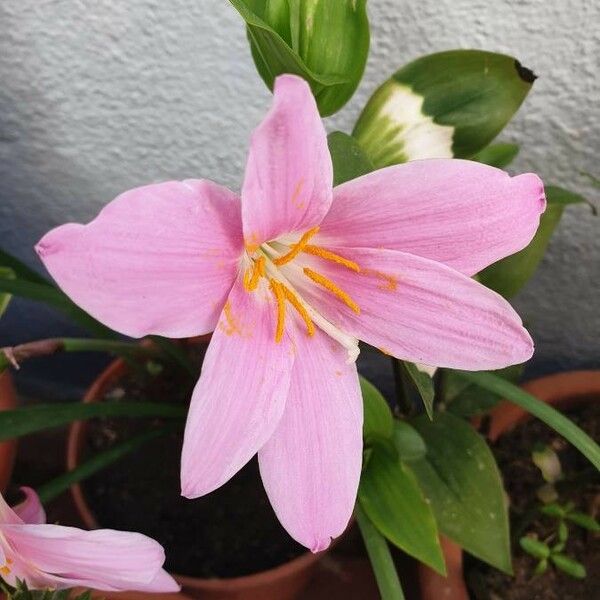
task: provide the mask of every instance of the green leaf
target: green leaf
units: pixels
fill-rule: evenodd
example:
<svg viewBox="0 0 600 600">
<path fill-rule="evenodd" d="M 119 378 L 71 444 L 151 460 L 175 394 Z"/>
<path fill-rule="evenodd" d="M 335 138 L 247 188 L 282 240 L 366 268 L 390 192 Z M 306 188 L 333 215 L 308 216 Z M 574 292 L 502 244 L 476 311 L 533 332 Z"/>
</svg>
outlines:
<svg viewBox="0 0 600 600">
<path fill-rule="evenodd" d="M 428 565 L 441 574 L 445 574 L 445 566 L 434 516 L 430 507 L 425 500 L 415 477 L 400 460 L 384 452 L 374 449 L 367 466 L 362 475 L 359 490 L 359 499 L 360 505 L 370 519 L 387 539 L 407 553 Z"/>
<path fill-rule="evenodd" d="M 400 459 L 406 462 L 409 462 L 420 459 L 425 456 L 427 449 L 424 440 L 416 430 L 411 425 L 404 421 L 395 420 L 394 425 L 394 443 L 399 455 Z"/>
<path fill-rule="evenodd" d="M 551 554 L 550 559 L 557 568 L 573 578 L 582 579 L 587 575 L 585 567 L 580 563 L 563 554 Z"/>
<path fill-rule="evenodd" d="M 559 542 L 564 543 L 568 538 L 568 528 L 565 522 L 564 521 L 560 521 L 558 527 L 558 538 Z"/>
<path fill-rule="evenodd" d="M 61 475 L 53 480 L 39 487 L 37 492 L 42 502 L 47 503 L 56 498 L 74 484 L 84 480 L 130 453 L 138 449 L 149 441 L 173 431 L 175 427 L 171 425 L 160 428 L 149 430 L 116 445 L 108 450 L 99 453 L 94 456 L 74 469 Z"/>
<path fill-rule="evenodd" d="M 366 8 L 366 0 L 300 0 L 230 0 L 247 24 L 247 30 L 253 58 L 258 72 L 269 88 L 273 88 L 274 78 L 283 73 L 299 74 L 310 84 L 321 115 L 328 116 L 339 110 L 352 96 L 363 75 L 369 48 L 369 26 Z"/>
<path fill-rule="evenodd" d="M 563 507 L 553 502 L 542 506 L 540 510 L 544 515 L 549 516 L 555 518 L 563 518 L 565 515 L 565 511 Z"/>
<path fill-rule="evenodd" d="M 112 338 L 116 337 L 116 333 L 93 318 L 75 304 L 60 290 L 47 283 L 39 283 L 25 279 L 21 279 L 17 277 L 16 279 L 0 279 L 0 293 L 3 292 L 42 302 L 60 310 L 97 337 Z"/>
<path fill-rule="evenodd" d="M 65 425 L 75 421 L 99 417 L 156 417 L 180 419 L 186 418 L 187 407 L 153 402 L 112 402 L 82 403 L 78 402 L 38 405 L 0 412 L 0 441 L 16 438 L 39 431 Z"/>
<path fill-rule="evenodd" d="M 10 301 L 11 295 L 7 293 L 0 293 L 0 316 L 1 318 L 7 307 Z M 15 275 L 14 271 L 8 267 L 4 267 L 0 266 L 0 279 L 14 279 Z"/>
<path fill-rule="evenodd" d="M 502 400 L 501 396 L 468 382 L 462 377 L 460 372 L 444 369 L 442 376 L 443 380 L 444 400 L 447 404 L 447 409 L 455 415 L 465 418 L 470 418 L 487 412 Z M 524 364 L 510 366 L 493 373 L 515 384 L 520 378 L 524 369 Z"/>
<path fill-rule="evenodd" d="M 548 560 L 546 559 L 541 559 L 534 570 L 533 575 L 537 576 L 541 575 L 547 571 L 548 565 Z"/>
<path fill-rule="evenodd" d="M 422 371 L 413 363 L 406 361 L 402 361 L 402 365 L 410 380 L 418 392 L 422 400 L 429 418 L 433 419 L 433 403 L 435 394 L 433 381 L 430 375 Z"/>
<path fill-rule="evenodd" d="M 525 536 L 520 538 L 519 543 L 522 549 L 529 554 L 534 557 L 540 559 L 544 559 L 549 557 L 551 552 L 549 547 L 544 543 L 532 537 Z"/>
<path fill-rule="evenodd" d="M 394 420 L 390 409 L 385 399 L 376 387 L 360 375 L 360 385 L 363 398 L 364 414 L 363 433 L 366 444 L 391 438 L 394 432 Z"/>
<path fill-rule="evenodd" d="M 562 436 L 580 451 L 596 468 L 600 470 L 600 448 L 592 438 L 565 416 L 549 405 L 500 377 L 488 372 L 471 372 L 461 371 L 462 377 L 509 400 L 544 422 Z"/>
<path fill-rule="evenodd" d="M 334 180 L 334 187 L 372 171 L 373 167 L 357 142 L 352 136 L 339 131 L 334 131 L 327 136 L 328 144 L 333 164 Z"/>
<path fill-rule="evenodd" d="M 497 144 L 492 144 L 483 149 L 473 156 L 473 160 L 492 166 L 499 168 L 503 168 L 507 166 L 515 159 L 518 154 L 520 149 L 519 145 L 511 143 L 495 143 Z"/>
<path fill-rule="evenodd" d="M 385 538 L 381 535 L 375 526 L 361 508 L 358 502 L 355 508 L 355 516 L 373 569 L 380 594 L 382 600 L 404 600 L 404 594 L 398 576 L 395 565 Z"/>
<path fill-rule="evenodd" d="M 424 459 L 409 463 L 433 509 L 440 531 L 476 557 L 508 573 L 511 569 L 508 516 L 505 504 L 501 477 L 492 453 L 482 437 L 465 421 L 448 413 L 437 412 L 432 422 L 423 414 L 411 422 L 424 440 L 427 447 L 427 454 Z"/>
<path fill-rule="evenodd" d="M 591 516 L 587 514 L 580 512 L 571 512 L 566 515 L 566 519 L 576 524 L 581 527 L 586 529 L 592 532 L 600 532 L 600 523 Z"/>
<path fill-rule="evenodd" d="M 398 71 L 375 92 L 361 113 L 353 133 L 376 168 L 422 158 L 451 157 L 469 158 L 482 149 L 501 131 L 517 110 L 531 88 L 535 76 L 512 57 L 478 50 L 452 50 L 422 57 L 408 64 Z"/>
<path fill-rule="evenodd" d="M 35 283 L 45 284 L 49 284 L 48 280 L 30 268 L 23 262 L 0 248 L 0 266 L 7 267 L 11 269 L 19 279 L 21 279 Z"/>
<path fill-rule="evenodd" d="M 533 239 L 527 247 L 520 251 L 491 265 L 479 273 L 479 280 L 482 284 L 508 298 L 515 296 L 533 275 L 537 269 L 546 251 L 552 235 L 560 220 L 565 206 L 578 203 L 587 203 L 586 199 L 579 195 L 555 186 L 546 186 L 545 190 L 548 203 L 546 210 L 541 216 L 539 227 Z"/>
</svg>

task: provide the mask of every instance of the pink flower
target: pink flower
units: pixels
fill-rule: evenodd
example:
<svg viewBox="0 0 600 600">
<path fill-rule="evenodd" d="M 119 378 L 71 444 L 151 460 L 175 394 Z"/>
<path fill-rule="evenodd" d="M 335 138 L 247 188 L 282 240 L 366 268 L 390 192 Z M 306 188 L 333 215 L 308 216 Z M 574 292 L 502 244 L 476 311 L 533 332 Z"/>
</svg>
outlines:
<svg viewBox="0 0 600 600">
<path fill-rule="evenodd" d="M 307 83 L 289 74 L 276 79 L 272 109 L 253 135 L 241 196 L 206 180 L 173 181 L 130 190 L 111 202 L 89 225 L 67 224 L 46 234 L 36 249 L 58 284 L 73 300 L 109 327 L 134 337 L 154 334 L 181 338 L 214 332 L 191 403 L 182 457 L 182 494 L 192 499 L 220 487 L 258 452 L 262 479 L 277 516 L 291 535 L 315 552 L 323 549 L 346 528 L 355 501 L 362 459 L 362 406 L 355 364 L 358 338 L 399 358 L 422 363 L 470 370 L 494 369 L 525 361 L 532 355 L 533 343 L 509 303 L 470 278 L 485 266 L 526 246 L 536 231 L 545 203 L 542 183 L 533 173 L 512 178 L 500 170 L 464 160 L 423 160 L 383 169 L 332 189 L 332 167 L 325 132 Z"/>
<path fill-rule="evenodd" d="M 10 585 L 15 586 L 17 579 L 25 581 L 30 589 L 60 589 L 80 587 L 106 591 L 142 591 L 154 593 L 179 591 L 179 586 L 172 577 L 161 568 L 165 558 L 163 548 L 155 541 L 141 534 L 111 530 L 84 531 L 76 528 L 47 524 L 44 510 L 34 490 L 27 488 L 21 488 L 27 497 L 23 503 L 11 509 L 0 494 L 0 576 Z"/>
</svg>

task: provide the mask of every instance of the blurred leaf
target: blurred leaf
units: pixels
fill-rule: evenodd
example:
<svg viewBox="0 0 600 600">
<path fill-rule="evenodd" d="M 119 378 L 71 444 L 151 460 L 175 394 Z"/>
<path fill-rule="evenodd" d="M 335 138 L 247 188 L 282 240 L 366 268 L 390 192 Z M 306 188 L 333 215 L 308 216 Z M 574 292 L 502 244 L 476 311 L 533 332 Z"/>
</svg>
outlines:
<svg viewBox="0 0 600 600">
<path fill-rule="evenodd" d="M 406 462 L 417 460 L 425 456 L 427 449 L 424 441 L 417 431 L 405 421 L 395 420 L 394 425 L 394 443 L 399 455 L 400 459 Z"/>
<path fill-rule="evenodd" d="M 548 558 L 550 555 L 550 548 L 544 543 L 532 537 L 525 536 L 520 538 L 519 543 L 522 549 L 529 554 L 535 558 L 542 559 Z"/>
<path fill-rule="evenodd" d="M 0 248 L 0 266 L 7 267 L 11 269 L 19 279 L 23 279 L 24 280 L 42 284 L 49 284 L 48 280 L 30 268 L 23 262 Z"/>
<path fill-rule="evenodd" d="M 0 316 L 1 318 L 7 307 L 10 301 L 11 295 L 7 293 L 0 293 Z M 14 271 L 8 267 L 4 267 L 0 266 L 0 279 L 14 279 L 15 277 Z"/>
<path fill-rule="evenodd" d="M 369 48 L 369 27 L 365 0 L 256 0 L 229 0 L 245 21 L 254 62 L 260 75 L 271 90 L 275 78 L 282 73 L 300 74 L 310 85 L 322 116 L 328 116 L 339 110 L 352 96 L 363 75 Z"/>
<path fill-rule="evenodd" d="M 360 375 L 360 385 L 363 398 L 364 414 L 363 433 L 366 445 L 374 442 L 392 438 L 394 431 L 394 420 L 390 409 L 385 399 L 376 387 Z"/>
<path fill-rule="evenodd" d="M 53 480 L 37 488 L 37 492 L 41 502 L 48 503 L 70 488 L 74 484 L 82 481 L 114 463 L 128 454 L 138 449 L 151 440 L 174 431 L 172 424 L 167 426 L 146 431 L 95 455 L 91 458 L 81 463 L 78 467 L 59 476 Z"/>
<path fill-rule="evenodd" d="M 86 403 L 75 402 L 67 403 L 55 403 L 44 405 L 36 405 L 12 410 L 0 411 L 0 441 L 11 439 L 43 430 L 61 426 L 76 421 L 99 417 L 130 417 L 139 418 L 156 417 L 182 419 L 187 415 L 187 407 L 163 403 L 147 402 L 106 401 L 108 402 Z"/>
<path fill-rule="evenodd" d="M 402 361 L 403 367 L 413 385 L 418 392 L 423 402 L 426 412 L 431 420 L 433 417 L 433 403 L 435 394 L 433 380 L 429 374 L 422 371 L 413 363 L 406 361 Z"/>
<path fill-rule="evenodd" d="M 582 564 L 571 558 L 563 554 L 557 554 L 559 553 L 550 555 L 550 559 L 557 568 L 573 578 L 582 579 L 586 577 L 586 569 Z"/>
<path fill-rule="evenodd" d="M 564 521 L 560 521 L 558 527 L 558 539 L 561 544 L 564 544 L 568 538 L 568 528 L 565 522 Z M 559 549 L 562 550 L 562 547 Z"/>
<path fill-rule="evenodd" d="M 334 131 L 328 135 L 328 144 L 333 164 L 334 180 L 334 187 L 372 171 L 373 167 L 356 141 L 352 136 L 339 131 Z"/>
<path fill-rule="evenodd" d="M 70 300 L 62 291 L 48 283 L 40 283 L 30 280 L 17 278 L 13 279 L 0 279 L 0 292 L 8 293 L 33 300 L 42 302 L 60 310 L 97 337 L 112 338 L 116 337 L 116 333 L 96 320 Z"/>
<path fill-rule="evenodd" d="M 509 143 L 496 143 L 488 146 L 473 156 L 473 160 L 492 166 L 499 168 L 503 168 L 507 166 L 515 159 L 519 152 L 520 148 L 517 144 Z"/>
<path fill-rule="evenodd" d="M 542 445 L 541 447 L 536 447 L 532 452 L 532 461 L 541 472 L 544 481 L 550 483 L 554 483 L 562 478 L 562 470 L 560 460 L 557 453 L 549 446 Z"/>
<path fill-rule="evenodd" d="M 501 396 L 466 381 L 458 372 L 445 368 L 442 375 L 443 379 L 443 398 L 447 405 L 447 410 L 458 416 L 465 418 L 470 418 L 487 412 L 502 400 Z M 500 370 L 494 371 L 494 374 L 514 383 L 518 382 L 524 370 L 524 364 L 510 366 Z"/>
<path fill-rule="evenodd" d="M 469 158 L 482 149 L 501 131 L 517 110 L 531 88 L 535 76 L 512 57 L 478 50 L 452 50 L 422 57 L 401 68 L 375 92 L 361 113 L 353 133 L 376 168 L 422 158 L 447 157 Z"/>
<path fill-rule="evenodd" d="M 507 573 L 511 572 L 508 516 L 505 504 L 501 477 L 493 455 L 482 437 L 466 421 L 447 413 L 437 411 L 432 422 L 424 414 L 411 421 L 424 440 L 427 448 L 427 454 L 423 459 L 409 463 L 409 467 L 415 474 L 434 512 L 440 531 L 476 557 Z"/>
<path fill-rule="evenodd" d="M 563 518 L 565 515 L 565 511 L 563 507 L 553 502 L 543 506 L 540 510 L 544 515 L 549 516 L 555 518 Z"/>
<path fill-rule="evenodd" d="M 592 532 L 600 532 L 600 524 L 591 516 L 587 514 L 579 512 L 571 512 L 566 515 L 566 519 L 576 524 L 581 527 L 586 529 Z"/>
<path fill-rule="evenodd" d="M 548 565 L 548 560 L 546 559 L 541 559 L 534 570 L 533 575 L 537 576 L 541 575 L 547 571 Z"/>
<path fill-rule="evenodd" d="M 520 251 L 491 265 L 479 273 L 479 280 L 482 284 L 509 299 L 516 295 L 533 275 L 545 253 L 551 237 L 560 220 L 565 206 L 577 203 L 587 203 L 586 199 L 579 195 L 555 186 L 546 186 L 545 190 L 548 203 L 546 210 L 541 216 L 539 227 L 533 239 L 527 247 Z"/>
<path fill-rule="evenodd" d="M 461 376 L 485 389 L 492 391 L 519 406 L 548 425 L 573 445 L 598 469 L 600 469 L 600 446 L 586 433 L 573 422 L 551 406 L 491 372 L 473 372 L 461 371 Z"/>
<path fill-rule="evenodd" d="M 415 477 L 404 465 L 401 461 L 375 448 L 362 475 L 359 490 L 359 499 L 360 505 L 370 519 L 387 539 L 410 555 L 427 564 L 441 574 L 445 574 L 445 564 L 439 541 L 435 519 L 430 507 L 425 500 Z"/>
<path fill-rule="evenodd" d="M 70 589 L 56 590 L 49 589 L 43 590 L 30 590 L 25 582 L 17 579 L 15 587 L 5 586 L 8 596 L 8 600 L 92 600 L 91 592 L 87 591 L 76 595 L 74 591 Z"/>
</svg>

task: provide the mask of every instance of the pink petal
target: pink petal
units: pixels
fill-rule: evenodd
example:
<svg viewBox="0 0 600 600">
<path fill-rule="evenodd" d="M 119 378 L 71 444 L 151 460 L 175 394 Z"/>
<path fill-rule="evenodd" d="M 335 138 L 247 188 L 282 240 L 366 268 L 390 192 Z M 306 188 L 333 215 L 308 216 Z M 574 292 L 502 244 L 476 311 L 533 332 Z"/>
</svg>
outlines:
<svg viewBox="0 0 600 600">
<path fill-rule="evenodd" d="M 157 542 L 141 534 L 108 530 L 86 531 L 70 527 L 44 525 L 2 525 L 2 532 L 19 561 L 15 563 L 27 582 L 38 586 L 54 586 L 62 588 L 81 586 L 108 591 L 130 590 L 175 591 L 180 588 L 174 580 L 165 578 L 161 571 L 164 560 L 164 551 Z M 153 582 L 157 585 L 156 589 L 150 590 Z"/>
<path fill-rule="evenodd" d="M 356 498 L 362 462 L 362 401 L 355 363 L 347 364 L 345 349 L 318 329 L 314 337 L 308 338 L 303 332 L 296 334 L 295 347 L 297 356 L 293 372 L 289 396 L 282 419 L 275 433 L 259 452 L 260 471 L 268 495 L 279 520 L 293 538 L 315 552 L 323 550 L 345 530 L 352 513 Z"/>
<path fill-rule="evenodd" d="M 311 283 L 306 277 L 297 281 L 305 298 L 329 320 L 352 335 L 398 358 L 425 364 L 468 370 L 496 369 L 526 361 L 533 354 L 533 344 L 518 315 L 506 300 L 468 277 L 440 263 L 398 251 L 366 249 L 330 248 L 336 253 L 357 262 L 362 272 L 356 273 L 328 261 L 309 258 L 310 267 L 329 278 L 358 304 L 361 314 L 356 314 L 334 295 Z"/>
<path fill-rule="evenodd" d="M 22 524 L 23 521 L 13 508 L 11 508 L 5 500 L 2 494 L 0 492 L 0 526 L 4 524 Z"/>
<path fill-rule="evenodd" d="M 222 485 L 250 460 L 271 435 L 281 418 L 288 392 L 294 357 L 287 338 L 275 344 L 276 309 L 272 295 L 265 283 L 252 293 L 246 292 L 240 279 L 234 285 L 211 341 L 204 360 L 201 377 L 194 391 L 185 431 L 181 468 L 182 494 L 190 499 L 209 493 Z"/>
<path fill-rule="evenodd" d="M 543 185 L 537 175 L 527 174 L 512 178 L 504 171 L 475 162 L 451 159 L 432 159 L 415 161 L 379 170 L 336 187 L 331 210 L 323 221 L 318 237 L 312 242 L 341 246 L 383 248 L 406 252 L 441 262 L 469 276 L 492 263 L 525 247 L 536 232 L 541 214 L 545 208 Z"/>
<path fill-rule="evenodd" d="M 122 194 L 102 210 L 96 219 L 87 225 L 67 224 L 52 230 L 38 244 L 36 249 L 49 272 L 72 300 L 96 318 L 117 331 L 135 337 L 153 334 L 175 337 L 183 337 L 205 334 L 214 328 L 220 311 L 234 280 L 243 247 L 239 199 L 227 189 L 205 180 L 189 180 L 182 182 L 172 181 L 134 189 Z"/>
<path fill-rule="evenodd" d="M 332 164 L 328 149 L 325 129 L 321 121 L 315 101 L 308 84 L 302 78 L 292 75 L 282 75 L 275 80 L 273 105 L 266 117 L 253 133 L 242 191 L 242 214 L 245 240 L 248 247 L 252 248 L 259 244 L 276 238 L 283 233 L 303 232 L 319 224 L 329 209 L 332 196 Z"/>
<path fill-rule="evenodd" d="M 21 487 L 21 491 L 25 496 L 25 500 L 13 508 L 14 512 L 20 517 L 24 523 L 31 524 L 41 524 L 46 523 L 46 514 L 37 494 L 32 488 L 26 487 Z"/>
</svg>

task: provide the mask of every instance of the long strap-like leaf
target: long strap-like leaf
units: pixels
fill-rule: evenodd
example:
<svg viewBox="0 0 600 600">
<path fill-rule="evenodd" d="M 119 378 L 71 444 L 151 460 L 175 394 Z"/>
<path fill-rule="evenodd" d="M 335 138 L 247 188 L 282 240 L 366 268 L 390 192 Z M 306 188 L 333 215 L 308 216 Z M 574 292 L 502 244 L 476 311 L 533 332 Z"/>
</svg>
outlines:
<svg viewBox="0 0 600 600">
<path fill-rule="evenodd" d="M 580 451 L 600 471 L 600 448 L 597 443 L 574 423 L 551 406 L 541 401 L 508 381 L 489 372 L 460 372 L 460 376 L 483 388 L 495 393 L 518 405 L 531 414 L 543 421 L 561 435 Z"/>
<path fill-rule="evenodd" d="M 68 424 L 75 421 L 85 420 L 96 417 L 159 417 L 173 419 L 184 419 L 187 412 L 187 407 L 170 405 L 165 403 L 112 401 L 86 404 L 78 402 L 45 404 L 0 412 L 0 441 L 19 437 L 27 434 Z"/>
</svg>

